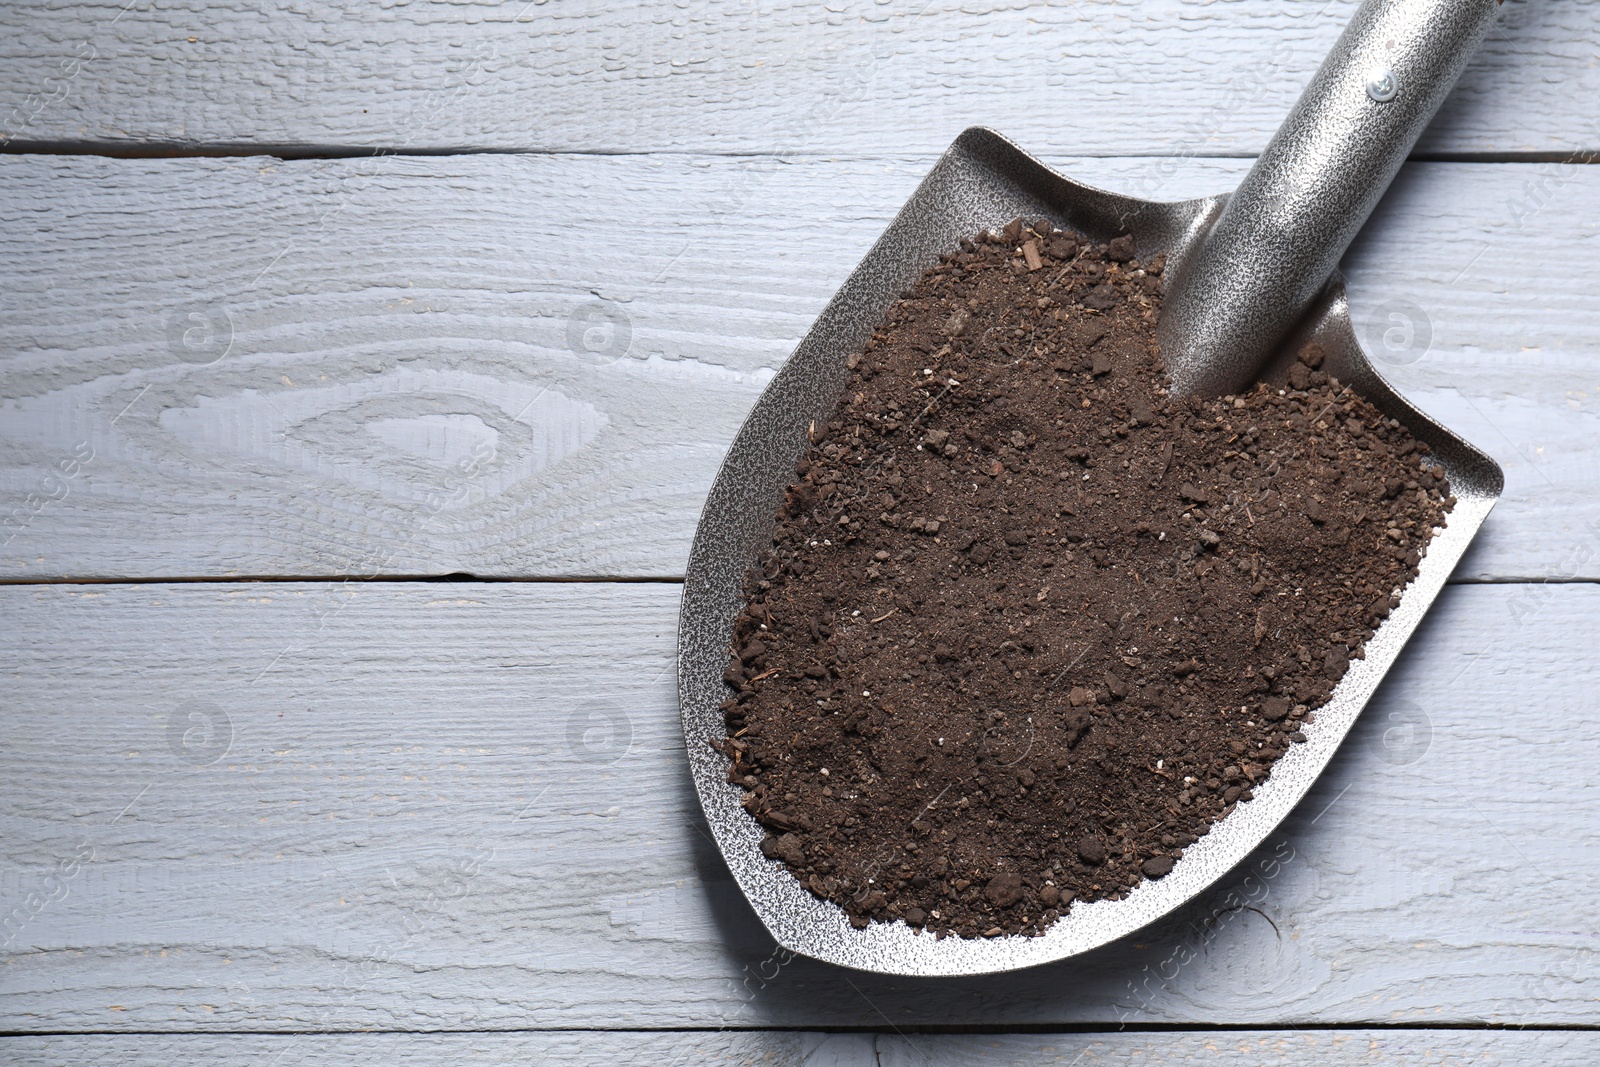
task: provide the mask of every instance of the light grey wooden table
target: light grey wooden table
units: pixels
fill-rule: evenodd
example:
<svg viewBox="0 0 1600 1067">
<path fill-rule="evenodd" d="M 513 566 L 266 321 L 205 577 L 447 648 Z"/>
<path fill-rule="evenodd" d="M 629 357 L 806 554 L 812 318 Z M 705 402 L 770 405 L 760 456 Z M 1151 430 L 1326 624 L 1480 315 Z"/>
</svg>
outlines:
<svg viewBox="0 0 1600 1067">
<path fill-rule="evenodd" d="M 991 124 L 1085 180 L 1165 198 L 1217 192 L 1236 184 L 1354 8 L 1354 2 L 913 0 L 612 5 L 589 3 L 37 0 L 3 6 L 0 182 L 0 708 L 0 1062 L 28 1064 L 316 1063 L 1597 1063 L 1600 686 L 1600 166 L 1600 2 L 1515 0 L 1345 264 L 1356 319 L 1398 386 L 1505 465 L 1508 490 L 1478 544 L 1329 773 L 1279 835 L 1226 883 L 1167 922 L 1088 957 L 1021 974 L 937 983 L 863 976 L 776 954 L 707 842 L 683 765 L 671 664 L 680 576 L 701 498 L 740 419 L 810 321 L 942 148 L 967 124 Z"/>
</svg>

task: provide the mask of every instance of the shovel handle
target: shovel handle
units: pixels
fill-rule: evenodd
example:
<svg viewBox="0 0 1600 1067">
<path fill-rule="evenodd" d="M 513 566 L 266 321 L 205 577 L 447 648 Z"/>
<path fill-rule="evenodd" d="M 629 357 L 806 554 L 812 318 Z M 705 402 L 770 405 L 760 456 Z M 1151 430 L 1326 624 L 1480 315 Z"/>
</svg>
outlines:
<svg viewBox="0 0 1600 1067">
<path fill-rule="evenodd" d="M 1323 288 L 1492 24 L 1500 0 L 1365 0 L 1284 122 L 1206 234 L 1195 241 L 1171 283 L 1161 329 L 1163 348 L 1176 395 L 1218 395 L 1241 391 L 1256 379 Z"/>
</svg>

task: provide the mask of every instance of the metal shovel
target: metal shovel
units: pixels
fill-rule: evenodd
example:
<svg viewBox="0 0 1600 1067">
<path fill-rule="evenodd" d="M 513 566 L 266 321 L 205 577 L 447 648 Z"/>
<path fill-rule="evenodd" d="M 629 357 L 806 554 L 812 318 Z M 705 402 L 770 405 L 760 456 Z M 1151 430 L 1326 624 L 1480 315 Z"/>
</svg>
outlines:
<svg viewBox="0 0 1600 1067">
<path fill-rule="evenodd" d="M 959 136 L 827 307 L 760 398 L 734 441 L 710 492 L 693 544 L 681 605 L 678 646 L 681 716 L 692 773 L 709 825 L 739 886 L 778 943 L 795 952 L 852 968 L 901 975 L 967 975 L 1027 967 L 1082 953 L 1141 928 L 1190 900 L 1252 852 L 1308 792 L 1453 570 L 1502 489 L 1503 472 L 1488 456 L 1412 407 L 1373 369 L 1356 338 L 1335 268 L 1491 24 L 1499 0 L 1366 0 L 1249 174 L 1233 195 L 1161 204 L 1084 187 L 1051 170 L 990 129 L 971 128 Z M 762 827 L 740 806 L 741 790 L 726 780 L 726 760 L 707 743 L 725 733 L 720 706 L 733 621 L 744 605 L 743 576 L 773 532 L 774 518 L 813 423 L 829 416 L 846 381 L 846 358 L 860 349 L 902 291 L 964 237 L 1020 218 L 1043 218 L 1101 241 L 1131 233 L 1141 260 L 1168 255 L 1159 337 L 1176 394 L 1223 395 L 1284 378 L 1294 352 L 1313 339 L 1326 349 L 1324 368 L 1432 447 L 1458 501 L 1401 599 L 1297 744 L 1275 764 L 1267 781 L 1193 846 L 1163 880 L 1142 882 L 1123 899 L 1077 904 L 1042 935 L 972 940 L 918 933 L 900 921 L 854 929 L 843 910 L 810 894 L 781 862 L 761 855 Z"/>
</svg>

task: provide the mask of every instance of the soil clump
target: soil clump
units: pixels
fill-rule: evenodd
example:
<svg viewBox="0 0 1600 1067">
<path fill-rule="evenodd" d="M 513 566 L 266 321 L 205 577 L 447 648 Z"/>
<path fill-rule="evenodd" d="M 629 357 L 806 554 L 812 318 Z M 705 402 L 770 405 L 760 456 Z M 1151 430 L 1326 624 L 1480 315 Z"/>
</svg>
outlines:
<svg viewBox="0 0 1600 1067">
<path fill-rule="evenodd" d="M 1217 399 L 1169 399 L 1155 334 L 1163 262 L 1138 262 L 1128 237 L 1104 244 L 1020 219 L 947 255 L 906 293 L 857 357 L 835 415 L 815 428 L 775 526 L 771 548 L 751 572 L 725 678 L 728 775 L 768 834 L 762 846 L 817 895 L 840 904 L 857 926 L 898 919 L 945 937 L 1039 934 L 1074 902 L 1121 897 L 1142 879 L 1164 877 L 1186 848 L 1234 809 L 1298 740 L 1408 582 L 1455 499 L 1427 448 L 1323 371 L 1320 348 L 1303 349 L 1285 385 Z"/>
</svg>

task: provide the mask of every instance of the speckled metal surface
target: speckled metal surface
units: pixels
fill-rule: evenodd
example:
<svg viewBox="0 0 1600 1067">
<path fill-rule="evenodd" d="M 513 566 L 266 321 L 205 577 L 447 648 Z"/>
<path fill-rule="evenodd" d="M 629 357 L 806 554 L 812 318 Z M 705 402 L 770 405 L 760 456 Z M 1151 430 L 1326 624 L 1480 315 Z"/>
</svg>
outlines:
<svg viewBox="0 0 1600 1067">
<path fill-rule="evenodd" d="M 1280 380 L 1300 343 L 1315 338 L 1327 348 L 1328 369 L 1432 446 L 1444 464 L 1458 501 L 1447 528 L 1435 537 L 1417 578 L 1307 731 L 1308 740 L 1278 760 L 1267 782 L 1187 852 L 1166 878 L 1140 884 L 1126 899 L 1075 906 L 1042 936 L 936 940 L 899 922 L 854 929 L 842 910 L 809 894 L 781 863 L 761 855 L 762 828 L 740 807 L 741 790 L 725 781 L 726 761 L 707 742 L 723 734 L 720 706 L 733 619 L 743 605 L 742 576 L 770 536 L 776 511 L 813 421 L 828 415 L 844 383 L 846 357 L 860 347 L 901 291 L 963 236 L 1021 217 L 1045 217 L 1100 239 L 1131 232 L 1141 259 L 1166 251 L 1174 280 L 1192 271 L 1196 252 L 1228 202 L 1223 196 L 1162 205 L 1081 186 L 1050 170 L 992 131 L 974 128 L 960 135 L 826 309 L 754 407 L 713 483 L 691 552 L 680 614 L 678 650 L 680 709 L 691 772 L 713 834 L 746 898 L 779 943 L 795 952 L 848 967 L 883 973 L 927 976 L 980 974 L 1032 966 L 1082 953 L 1132 932 L 1182 905 L 1236 865 L 1264 840 L 1311 787 L 1447 579 L 1500 493 L 1503 473 L 1489 457 L 1411 407 L 1372 367 L 1355 339 L 1341 286 L 1320 286 L 1297 332 L 1252 368 L 1251 379 Z"/>
<path fill-rule="evenodd" d="M 1188 272 L 1172 280 L 1159 335 L 1176 392 L 1215 395 L 1235 391 L 1255 379 L 1261 365 L 1305 314 L 1383 194 L 1412 147 L 1449 92 L 1496 15 L 1499 0 L 1367 0 L 1190 259 Z"/>
</svg>

